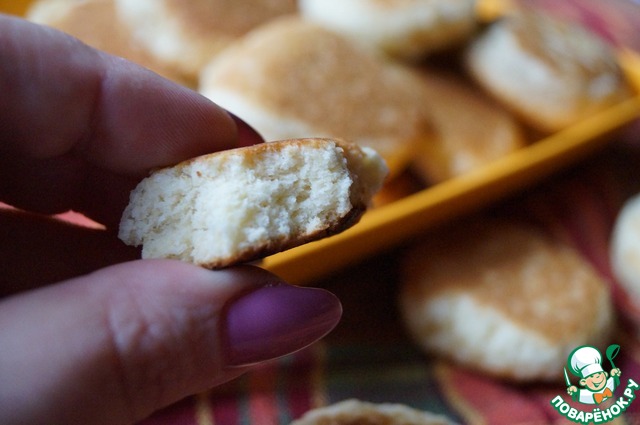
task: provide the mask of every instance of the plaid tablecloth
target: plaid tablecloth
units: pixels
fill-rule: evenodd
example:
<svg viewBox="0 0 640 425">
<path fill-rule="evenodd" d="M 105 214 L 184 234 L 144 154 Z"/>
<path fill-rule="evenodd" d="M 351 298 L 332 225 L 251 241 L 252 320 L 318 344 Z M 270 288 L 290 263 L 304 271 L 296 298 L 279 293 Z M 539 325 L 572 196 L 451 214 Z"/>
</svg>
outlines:
<svg viewBox="0 0 640 425">
<path fill-rule="evenodd" d="M 546 384 L 518 385 L 502 382 L 425 355 L 407 338 L 397 312 L 398 262 L 404 249 L 400 247 L 354 266 L 314 285 L 328 288 L 341 298 L 344 308 L 344 319 L 328 337 L 307 349 L 276 361 L 223 386 L 189 398 L 156 413 L 141 423 L 145 425 L 238 424 L 267 425 L 288 423 L 312 408 L 352 398 L 375 402 L 395 402 L 447 415 L 455 421 L 468 424 L 522 425 L 573 423 L 557 412 L 550 402 L 558 394 L 568 400 L 564 381 Z M 615 363 L 623 372 L 623 379 L 632 378 L 640 383 L 640 338 L 635 330 L 640 322 L 640 312 L 629 303 L 616 285 L 609 268 L 608 245 L 612 225 L 621 205 L 630 195 L 640 191 L 640 149 L 629 144 L 615 143 L 586 161 L 510 198 L 490 207 L 489 213 L 519 215 L 536 220 L 572 244 L 591 262 L 611 286 L 619 315 L 618 333 L 612 342 L 622 346 Z M 629 405 L 625 413 L 610 423 L 640 423 L 640 400 Z"/>
</svg>

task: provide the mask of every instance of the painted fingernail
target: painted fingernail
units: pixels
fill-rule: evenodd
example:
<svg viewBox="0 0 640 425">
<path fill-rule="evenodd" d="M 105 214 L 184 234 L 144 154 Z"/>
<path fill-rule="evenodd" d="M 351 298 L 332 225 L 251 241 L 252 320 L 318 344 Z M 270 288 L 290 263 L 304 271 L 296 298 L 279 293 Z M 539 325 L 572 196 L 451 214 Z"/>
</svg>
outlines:
<svg viewBox="0 0 640 425">
<path fill-rule="evenodd" d="M 266 286 L 249 293 L 236 300 L 228 307 L 222 332 L 226 364 L 233 366 L 248 365 L 276 358 L 302 349 L 329 333 L 339 322 L 342 312 L 342 307 L 336 296 L 329 292 L 321 289 L 293 286 L 285 284 L 278 284 L 270 286 Z"/>
<path fill-rule="evenodd" d="M 238 131 L 238 136 L 239 146 L 249 146 L 265 142 L 263 138 L 256 130 L 243 120 L 234 114 L 227 111 L 227 112 L 232 118 L 236 124 Z"/>
</svg>

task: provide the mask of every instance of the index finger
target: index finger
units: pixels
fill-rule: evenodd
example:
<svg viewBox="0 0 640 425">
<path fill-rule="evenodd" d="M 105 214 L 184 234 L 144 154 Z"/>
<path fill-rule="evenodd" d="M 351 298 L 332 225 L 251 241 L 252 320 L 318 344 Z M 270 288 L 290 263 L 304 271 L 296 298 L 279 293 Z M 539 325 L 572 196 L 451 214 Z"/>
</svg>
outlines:
<svg viewBox="0 0 640 425">
<path fill-rule="evenodd" d="M 42 159 L 73 153 L 95 165 L 116 173 L 131 174 L 146 172 L 149 168 L 168 165 L 199 154 L 234 147 L 237 142 L 237 131 L 234 121 L 225 111 L 195 92 L 168 81 L 145 69 L 129 62 L 92 49 L 77 40 L 58 31 L 18 19 L 0 15 L 0 129 L 0 152 Z"/>
<path fill-rule="evenodd" d="M 72 209 L 82 212 L 110 227 L 118 222 L 120 214 L 128 199 L 128 193 L 150 169 L 173 164 L 197 155 L 262 141 L 259 135 L 242 122 L 199 94 L 169 81 L 137 65 L 92 49 L 76 39 L 56 30 L 0 14 L 0 151 L 0 200 L 18 207 L 36 212 L 50 214 Z"/>
</svg>

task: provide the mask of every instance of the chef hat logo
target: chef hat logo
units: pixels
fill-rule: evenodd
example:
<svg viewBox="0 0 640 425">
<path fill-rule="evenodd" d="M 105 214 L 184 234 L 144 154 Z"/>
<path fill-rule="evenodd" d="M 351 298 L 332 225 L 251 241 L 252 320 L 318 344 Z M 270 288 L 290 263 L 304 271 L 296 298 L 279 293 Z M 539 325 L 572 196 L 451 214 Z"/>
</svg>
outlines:
<svg viewBox="0 0 640 425">
<path fill-rule="evenodd" d="M 600 353 L 596 348 L 589 346 L 583 346 L 575 349 L 569 357 L 568 365 L 573 374 L 581 378 L 585 378 L 595 373 L 604 372 L 602 365 L 602 357 Z"/>
</svg>

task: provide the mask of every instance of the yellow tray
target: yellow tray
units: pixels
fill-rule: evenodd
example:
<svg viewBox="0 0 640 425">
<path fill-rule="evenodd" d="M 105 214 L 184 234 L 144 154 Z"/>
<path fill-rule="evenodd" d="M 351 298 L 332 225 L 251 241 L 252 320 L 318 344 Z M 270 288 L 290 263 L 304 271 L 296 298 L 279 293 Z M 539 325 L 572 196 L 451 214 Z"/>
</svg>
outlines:
<svg viewBox="0 0 640 425">
<path fill-rule="evenodd" d="M 640 116 L 640 95 L 596 115 L 589 120 L 570 127 L 467 174 L 430 187 L 410 196 L 367 212 L 359 223 L 352 228 L 338 235 L 289 250 L 264 259 L 262 266 L 292 283 L 303 284 L 326 275 L 365 257 L 382 251 L 402 242 L 434 225 L 480 207 L 516 190 L 537 181 L 593 152 L 611 140 L 605 136 Z"/>
<path fill-rule="evenodd" d="M 262 266 L 292 283 L 305 284 L 364 258 L 390 248 L 427 229 L 432 226 L 473 210 L 535 182 L 577 161 L 600 148 L 611 140 L 607 136 L 624 125 L 640 117 L 640 94 L 585 121 L 574 125 L 467 174 L 430 187 L 410 196 L 367 212 L 359 223 L 352 228 L 338 235 L 289 250 L 263 259 Z M 619 57 L 622 66 L 639 93 L 640 89 L 640 57 L 632 51 L 621 51 Z M 30 1 L 0 0 L 0 12 L 23 14 Z"/>
<path fill-rule="evenodd" d="M 594 152 L 612 139 L 607 137 L 614 131 L 636 119 L 640 119 L 640 57 L 637 52 L 621 49 L 618 53 L 618 60 L 638 95 L 591 118 L 533 143 L 529 146 L 464 175 L 430 187 L 410 196 L 367 212 L 356 226 L 338 235 L 289 250 L 263 259 L 262 266 L 292 283 L 305 284 L 325 276 L 366 257 L 388 249 L 409 239 L 437 224 L 477 209 L 497 199 L 542 179 Z M 490 21 L 514 6 L 512 0 L 482 0 L 477 3 L 477 12 L 481 20 Z"/>
<path fill-rule="evenodd" d="M 11 14 L 21 16 L 25 13 L 31 1 L 23 0 L 0 0 L 0 13 Z"/>
</svg>

